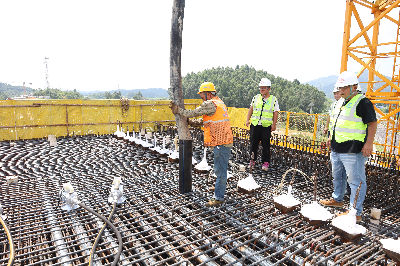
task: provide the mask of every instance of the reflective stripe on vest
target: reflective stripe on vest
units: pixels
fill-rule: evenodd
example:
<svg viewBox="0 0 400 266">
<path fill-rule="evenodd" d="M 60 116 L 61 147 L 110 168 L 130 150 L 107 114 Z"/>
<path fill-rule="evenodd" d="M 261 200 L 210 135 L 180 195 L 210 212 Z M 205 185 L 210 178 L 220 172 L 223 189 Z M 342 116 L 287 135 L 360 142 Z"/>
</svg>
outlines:
<svg viewBox="0 0 400 266">
<path fill-rule="evenodd" d="M 359 94 L 351 99 L 345 106 L 336 105 L 335 111 L 339 114 L 336 120 L 334 129 L 336 142 L 340 143 L 352 140 L 356 140 L 364 142 L 366 135 L 367 124 L 364 124 L 361 117 L 357 116 L 356 112 L 356 108 L 359 103 L 366 96 Z"/>
<path fill-rule="evenodd" d="M 220 98 L 214 97 L 211 101 L 217 106 L 216 111 L 213 116 L 203 115 L 204 135 L 204 146 L 214 146 L 233 143 L 233 136 L 229 119 L 228 115 L 228 111 L 226 106 Z"/>
<path fill-rule="evenodd" d="M 264 102 L 261 94 L 258 94 L 253 104 L 253 112 L 251 118 L 251 122 L 254 126 L 258 125 L 260 120 L 263 127 L 267 127 L 273 124 L 273 115 L 274 105 L 276 100 L 275 96 L 270 95 L 265 103 Z"/>
</svg>

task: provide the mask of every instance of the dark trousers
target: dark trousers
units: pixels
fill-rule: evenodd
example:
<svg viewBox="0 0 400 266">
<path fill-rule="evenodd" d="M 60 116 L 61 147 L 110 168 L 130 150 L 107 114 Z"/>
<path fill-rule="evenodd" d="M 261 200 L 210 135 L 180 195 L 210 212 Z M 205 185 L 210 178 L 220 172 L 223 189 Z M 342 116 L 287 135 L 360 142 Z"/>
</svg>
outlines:
<svg viewBox="0 0 400 266">
<path fill-rule="evenodd" d="M 264 127 L 260 125 L 254 126 L 251 123 L 250 128 L 250 145 L 251 143 L 250 157 L 252 152 L 254 153 L 254 161 L 256 161 L 259 142 L 261 141 L 262 147 L 262 163 L 266 162 L 270 163 L 270 146 L 271 130 L 271 126 L 267 127 Z"/>
</svg>

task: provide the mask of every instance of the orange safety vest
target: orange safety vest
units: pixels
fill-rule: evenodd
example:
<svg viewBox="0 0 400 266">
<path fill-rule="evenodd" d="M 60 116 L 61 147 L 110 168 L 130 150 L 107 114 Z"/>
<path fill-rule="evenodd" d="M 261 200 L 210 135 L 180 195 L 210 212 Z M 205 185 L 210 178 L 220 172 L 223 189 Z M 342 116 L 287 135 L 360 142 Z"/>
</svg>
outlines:
<svg viewBox="0 0 400 266">
<path fill-rule="evenodd" d="M 215 96 L 211 101 L 215 104 L 217 108 L 213 116 L 203 115 L 204 137 L 204 146 L 214 146 L 233 143 L 233 137 L 230 123 L 229 119 L 226 105 L 224 103 L 219 97 Z"/>
</svg>

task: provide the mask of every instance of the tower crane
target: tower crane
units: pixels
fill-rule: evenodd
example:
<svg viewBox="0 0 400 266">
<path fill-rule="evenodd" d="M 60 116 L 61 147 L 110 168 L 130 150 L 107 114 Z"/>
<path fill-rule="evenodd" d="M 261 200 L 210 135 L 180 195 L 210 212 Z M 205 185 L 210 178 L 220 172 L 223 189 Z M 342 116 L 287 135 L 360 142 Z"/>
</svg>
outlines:
<svg viewBox="0 0 400 266">
<path fill-rule="evenodd" d="M 346 0 L 346 5 L 342 52 L 340 72 L 347 71 L 349 59 L 360 66 L 358 77 L 364 72 L 368 72 L 367 90 L 365 95 L 369 98 L 374 105 L 378 116 L 378 124 L 380 128 L 384 128 L 385 134 L 385 139 L 383 143 L 375 144 L 383 146 L 383 151 L 392 154 L 394 153 L 399 154 L 400 144 L 397 135 L 400 130 L 399 118 L 400 108 L 399 102 L 400 100 L 400 50 L 400 15 L 399 10 L 400 4 L 400 0 L 378 0 L 374 1 L 362 0 Z M 380 42 L 379 35 L 382 25 L 383 20 L 390 22 L 393 26 L 392 39 L 388 41 Z M 378 67 L 381 61 L 387 64 L 387 60 L 391 60 L 392 72 L 390 77 L 385 76 L 379 71 Z M 360 12 L 364 12 L 367 10 L 371 15 L 367 18 L 364 16 L 360 16 Z M 378 108 L 376 104 L 380 104 L 389 107 L 384 111 Z"/>
</svg>

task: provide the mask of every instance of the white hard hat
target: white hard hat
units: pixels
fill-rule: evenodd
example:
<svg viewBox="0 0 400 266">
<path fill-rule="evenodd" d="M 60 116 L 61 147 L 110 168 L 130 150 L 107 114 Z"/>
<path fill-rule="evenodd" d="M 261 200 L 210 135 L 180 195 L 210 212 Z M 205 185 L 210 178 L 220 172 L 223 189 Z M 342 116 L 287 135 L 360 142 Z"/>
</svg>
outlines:
<svg viewBox="0 0 400 266">
<path fill-rule="evenodd" d="M 347 71 L 343 71 L 339 76 L 335 85 L 335 87 L 339 87 L 337 88 L 344 87 L 350 85 L 354 85 L 359 83 L 358 80 L 358 79 L 355 73 Z"/>
<path fill-rule="evenodd" d="M 335 93 L 339 91 L 338 87 L 334 87 L 333 93 Z"/>
<path fill-rule="evenodd" d="M 259 86 L 269 86 L 270 88 L 271 84 L 271 81 L 267 78 L 262 78 L 259 84 Z"/>
</svg>

